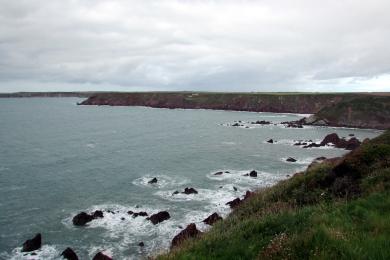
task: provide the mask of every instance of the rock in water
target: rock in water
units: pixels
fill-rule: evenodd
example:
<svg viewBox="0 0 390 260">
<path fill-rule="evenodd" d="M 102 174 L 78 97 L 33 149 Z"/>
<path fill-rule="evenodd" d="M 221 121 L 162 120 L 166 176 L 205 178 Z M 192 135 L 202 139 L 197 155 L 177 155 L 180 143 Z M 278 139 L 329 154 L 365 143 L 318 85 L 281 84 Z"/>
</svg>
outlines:
<svg viewBox="0 0 390 260">
<path fill-rule="evenodd" d="M 36 234 L 34 238 L 27 240 L 23 243 L 22 252 L 30 252 L 38 249 L 41 248 L 41 234 L 39 233 L 37 234 Z"/>
<path fill-rule="evenodd" d="M 273 139 L 270 139 L 266 142 L 270 143 L 274 143 Z"/>
<path fill-rule="evenodd" d="M 226 203 L 226 205 L 228 205 L 232 208 L 234 208 L 238 206 L 241 202 L 242 201 L 238 198 L 235 199 L 231 201 Z"/>
<path fill-rule="evenodd" d="M 254 170 L 252 170 L 249 174 L 250 177 L 257 177 L 257 172 Z"/>
<path fill-rule="evenodd" d="M 214 213 L 208 217 L 207 218 L 203 220 L 203 222 L 209 225 L 213 225 L 216 222 L 220 220 L 222 220 L 222 216 L 221 218 L 217 213 Z"/>
<path fill-rule="evenodd" d="M 221 171 L 219 172 L 214 173 L 214 175 L 222 175 L 224 173 Z"/>
<path fill-rule="evenodd" d="M 325 146 L 326 144 L 331 143 L 335 145 L 336 146 L 337 146 L 341 139 L 339 137 L 336 133 L 332 133 L 332 134 L 327 135 L 320 144 L 321 146 Z"/>
<path fill-rule="evenodd" d="M 197 190 L 196 190 L 193 188 L 187 188 L 189 187 L 185 188 L 184 192 L 183 193 L 188 195 L 189 194 L 198 194 Z"/>
<path fill-rule="evenodd" d="M 291 157 L 290 157 L 285 160 L 288 162 L 296 162 L 297 160 Z"/>
<path fill-rule="evenodd" d="M 72 219 L 73 224 L 77 226 L 83 226 L 87 223 L 93 220 L 93 216 L 86 213 L 86 212 L 82 212 L 78 214 Z"/>
<path fill-rule="evenodd" d="M 112 260 L 112 258 L 100 252 L 98 252 L 93 258 L 92 260 Z"/>
<path fill-rule="evenodd" d="M 138 246 L 143 247 L 144 247 L 144 242 L 140 242 L 138 245 Z"/>
<path fill-rule="evenodd" d="M 103 218 L 104 216 L 102 211 L 100 210 L 96 210 L 93 214 L 93 216 L 92 214 L 93 219 L 99 218 Z"/>
<path fill-rule="evenodd" d="M 191 238 L 199 236 L 199 235 L 203 233 L 197 229 L 195 224 L 193 223 L 192 223 L 187 226 L 187 227 L 174 237 L 171 243 L 171 249 L 177 246 L 185 240 L 189 238 Z"/>
<path fill-rule="evenodd" d="M 153 184 L 158 182 L 157 178 L 154 177 L 154 178 L 147 182 L 150 184 Z"/>
<path fill-rule="evenodd" d="M 65 249 L 61 254 L 62 257 L 63 255 L 63 258 L 70 260 L 78 260 L 78 256 L 76 254 L 72 249 L 68 247 L 68 248 Z"/>
<path fill-rule="evenodd" d="M 149 220 L 155 225 L 166 220 L 170 218 L 170 214 L 166 211 L 162 211 L 160 212 L 159 212 L 150 216 L 151 217 L 147 218 Z"/>
<path fill-rule="evenodd" d="M 142 217 L 148 216 L 147 212 L 141 212 L 143 211 L 136 213 L 138 212 L 135 212 L 133 214 L 133 218 L 135 218 L 139 216 L 144 216 Z"/>
</svg>

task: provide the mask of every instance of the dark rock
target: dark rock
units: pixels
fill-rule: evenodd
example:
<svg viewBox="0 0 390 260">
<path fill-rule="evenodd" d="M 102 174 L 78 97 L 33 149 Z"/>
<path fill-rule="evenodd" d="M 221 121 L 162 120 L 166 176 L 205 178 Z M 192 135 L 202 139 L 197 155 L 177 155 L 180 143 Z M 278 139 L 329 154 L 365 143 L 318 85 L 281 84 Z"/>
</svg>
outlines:
<svg viewBox="0 0 390 260">
<path fill-rule="evenodd" d="M 120 219 L 123 221 L 126 219 L 123 217 Z"/>
<path fill-rule="evenodd" d="M 233 190 L 235 191 L 239 190 L 234 186 L 233 185 Z"/>
<path fill-rule="evenodd" d="M 189 194 L 198 194 L 197 190 L 196 190 L 193 188 L 187 188 L 189 187 L 185 188 L 184 192 L 183 193 L 188 195 Z"/>
<path fill-rule="evenodd" d="M 72 221 L 74 225 L 79 226 L 83 226 L 94 219 L 92 215 L 86 213 L 86 212 L 82 212 L 73 217 Z"/>
<path fill-rule="evenodd" d="M 107 210 L 108 213 L 115 214 L 115 212 L 110 210 Z"/>
<path fill-rule="evenodd" d="M 144 216 L 142 217 L 148 216 L 147 212 L 140 211 L 142 212 L 134 212 L 133 214 L 133 218 L 135 218 L 139 216 Z"/>
<path fill-rule="evenodd" d="M 242 176 L 249 176 L 249 173 L 247 173 Z"/>
<path fill-rule="evenodd" d="M 254 170 L 252 170 L 249 174 L 250 177 L 257 177 L 257 172 Z"/>
<path fill-rule="evenodd" d="M 96 210 L 93 214 L 93 216 L 92 214 L 93 219 L 99 218 L 103 218 L 104 216 L 102 211 L 100 210 Z"/>
<path fill-rule="evenodd" d="M 266 142 L 270 143 L 274 143 L 273 139 L 270 139 Z"/>
<path fill-rule="evenodd" d="M 221 218 L 217 213 L 214 213 L 208 217 L 207 218 L 203 220 L 203 222 L 209 225 L 213 225 L 216 222 L 220 220 L 222 220 L 222 216 Z"/>
<path fill-rule="evenodd" d="M 236 123 L 231 126 L 237 127 L 241 125 L 238 123 Z"/>
<path fill-rule="evenodd" d="M 245 200 L 252 196 L 253 194 L 254 196 L 254 192 L 252 192 L 248 190 L 249 191 L 246 191 L 245 195 L 243 200 Z"/>
<path fill-rule="evenodd" d="M 214 175 L 222 175 L 224 173 L 221 171 L 214 173 Z"/>
<path fill-rule="evenodd" d="M 288 162 L 296 162 L 297 160 L 291 157 L 290 157 L 285 160 Z"/>
<path fill-rule="evenodd" d="M 126 212 L 130 215 L 131 215 L 135 212 L 131 211 Z"/>
<path fill-rule="evenodd" d="M 185 240 L 191 238 L 199 236 L 199 235 L 203 233 L 199 231 L 194 223 L 192 223 L 187 226 L 187 227 L 174 237 L 171 243 L 171 249 L 177 246 Z"/>
<path fill-rule="evenodd" d="M 149 220 L 155 225 L 166 220 L 170 218 L 170 214 L 166 211 L 162 211 L 160 212 L 159 212 L 150 216 L 151 217 L 147 218 Z"/>
<path fill-rule="evenodd" d="M 234 208 L 238 206 L 241 202 L 242 201 L 238 198 L 235 199 L 231 201 L 226 203 L 226 205 L 228 205 L 232 208 Z"/>
<path fill-rule="evenodd" d="M 231 173 L 229 171 L 225 171 L 225 173 Z"/>
<path fill-rule="evenodd" d="M 349 134 L 350 137 L 353 137 L 355 135 L 353 134 Z"/>
<path fill-rule="evenodd" d="M 322 156 L 320 157 L 318 157 L 314 160 L 321 161 L 322 161 L 326 159 L 326 157 Z"/>
<path fill-rule="evenodd" d="M 271 122 L 263 120 L 259 121 L 260 120 L 253 122 L 250 123 L 253 124 L 267 125 L 271 124 Z"/>
<path fill-rule="evenodd" d="M 72 249 L 68 247 L 68 248 L 65 249 L 61 254 L 62 257 L 69 260 L 78 260 L 78 256 L 77 255 Z"/>
<path fill-rule="evenodd" d="M 158 182 L 157 178 L 154 177 L 154 178 L 147 182 L 150 184 L 154 184 Z"/>
<path fill-rule="evenodd" d="M 341 139 L 339 137 L 336 133 L 331 133 L 333 134 L 328 134 L 323 140 L 320 144 L 321 146 L 325 146 L 326 144 L 331 143 L 335 145 L 336 147 L 338 143 L 339 143 Z"/>
<path fill-rule="evenodd" d="M 361 145 L 361 143 L 357 138 L 353 137 L 354 138 L 349 139 L 346 143 L 345 149 L 349 150 L 353 150 L 357 148 Z"/>
<path fill-rule="evenodd" d="M 144 247 L 144 242 L 140 242 L 138 245 L 138 246 L 143 247 Z"/>
<path fill-rule="evenodd" d="M 179 191 L 175 191 L 171 194 L 174 195 L 179 194 Z"/>
<path fill-rule="evenodd" d="M 37 234 L 36 234 L 34 238 L 27 240 L 23 243 L 22 252 L 30 252 L 38 249 L 41 248 L 41 234 L 39 233 Z"/>
<path fill-rule="evenodd" d="M 98 252 L 93 258 L 92 260 L 112 260 L 112 258 L 100 252 Z"/>
<path fill-rule="evenodd" d="M 305 146 L 302 147 L 304 148 L 308 148 L 317 147 L 321 147 L 321 145 L 316 143 L 313 143 L 309 144 Z"/>
</svg>

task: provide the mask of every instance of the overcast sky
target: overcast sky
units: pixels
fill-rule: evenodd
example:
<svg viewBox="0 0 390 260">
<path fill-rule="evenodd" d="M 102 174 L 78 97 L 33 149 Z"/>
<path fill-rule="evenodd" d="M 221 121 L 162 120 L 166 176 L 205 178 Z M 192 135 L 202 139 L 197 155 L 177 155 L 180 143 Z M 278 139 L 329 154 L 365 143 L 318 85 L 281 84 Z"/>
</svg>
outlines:
<svg viewBox="0 0 390 260">
<path fill-rule="evenodd" d="M 329 0 L 325 1 L 305 0 L 272 1 L 238 0 L 110 0 L 0 0 L 0 92 L 28 91 L 113 90 L 127 91 L 154 90 L 252 91 L 390 91 L 390 0 Z"/>
</svg>

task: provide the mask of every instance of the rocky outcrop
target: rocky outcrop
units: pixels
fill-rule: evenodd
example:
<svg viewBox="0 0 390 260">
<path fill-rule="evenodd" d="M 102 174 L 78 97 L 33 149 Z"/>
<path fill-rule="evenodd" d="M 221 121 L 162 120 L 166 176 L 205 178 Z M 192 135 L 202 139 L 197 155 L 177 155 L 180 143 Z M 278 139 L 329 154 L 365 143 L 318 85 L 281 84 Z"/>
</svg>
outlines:
<svg viewBox="0 0 390 260">
<path fill-rule="evenodd" d="M 257 171 L 253 170 L 249 173 L 250 178 L 251 177 L 257 177 Z"/>
<path fill-rule="evenodd" d="M 188 195 L 191 194 L 198 194 L 198 191 L 193 188 L 187 188 L 189 187 L 185 188 L 183 192 L 181 192 Z"/>
<path fill-rule="evenodd" d="M 98 252 L 93 258 L 92 260 L 112 260 L 112 258 L 100 252 Z"/>
<path fill-rule="evenodd" d="M 77 255 L 72 249 L 68 247 L 68 248 L 65 249 L 61 254 L 61 255 L 64 259 L 73 260 L 78 260 L 78 256 Z"/>
<path fill-rule="evenodd" d="M 297 160 L 291 157 L 289 157 L 285 160 L 288 162 L 296 162 Z"/>
<path fill-rule="evenodd" d="M 220 220 L 222 220 L 222 216 L 221 218 L 217 213 L 214 213 L 202 221 L 203 222 L 209 225 L 213 225 L 216 222 Z"/>
<path fill-rule="evenodd" d="M 103 212 L 101 210 L 97 210 L 91 214 L 85 213 L 87 212 L 82 212 L 73 217 L 72 221 L 74 225 L 79 226 L 83 226 L 95 219 L 99 218 L 103 218 L 104 216 Z M 111 213 L 115 214 L 114 212 Z"/>
<path fill-rule="evenodd" d="M 154 178 L 148 181 L 149 184 L 154 184 L 158 182 L 158 179 L 154 177 Z"/>
<path fill-rule="evenodd" d="M 238 206 L 242 201 L 241 202 L 240 198 L 237 198 L 233 200 L 226 203 L 226 205 L 228 205 L 231 207 L 229 208 L 234 208 Z"/>
<path fill-rule="evenodd" d="M 155 225 L 159 223 L 169 219 L 170 218 L 170 214 L 166 211 L 162 211 L 160 212 L 159 212 L 150 216 L 150 217 L 146 219 L 149 220 Z"/>
<path fill-rule="evenodd" d="M 203 233 L 197 229 L 195 224 L 193 223 L 192 223 L 187 226 L 187 227 L 174 237 L 171 243 L 171 249 L 178 246 L 179 245 L 184 241 L 190 238 L 198 237 L 198 236 Z"/>
<path fill-rule="evenodd" d="M 34 251 L 41 248 L 42 238 L 40 233 L 37 233 L 34 238 L 27 240 L 23 243 L 22 252 L 29 252 Z"/>
</svg>

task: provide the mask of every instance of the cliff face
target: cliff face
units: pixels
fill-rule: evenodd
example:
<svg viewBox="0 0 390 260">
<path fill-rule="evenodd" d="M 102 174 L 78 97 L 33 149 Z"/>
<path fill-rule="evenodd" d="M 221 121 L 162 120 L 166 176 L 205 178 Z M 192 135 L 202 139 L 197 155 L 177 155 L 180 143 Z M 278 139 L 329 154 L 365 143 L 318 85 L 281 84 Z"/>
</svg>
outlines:
<svg viewBox="0 0 390 260">
<path fill-rule="evenodd" d="M 122 106 L 145 106 L 159 108 L 209 109 L 262 112 L 293 113 L 315 114 L 315 119 L 319 122 L 326 122 L 325 125 L 384 129 L 390 128 L 390 96 L 382 93 L 377 95 L 360 93 L 352 94 L 310 94 L 278 93 L 263 94 L 257 93 L 200 93 L 178 92 L 147 92 L 143 93 L 99 93 L 91 96 L 80 104 L 83 105 L 99 105 Z"/>
<path fill-rule="evenodd" d="M 123 106 L 144 106 L 160 108 L 208 109 L 228 110 L 243 111 L 266 112 L 309 113 L 316 113 L 325 106 L 331 105 L 339 102 L 344 99 L 344 95 L 332 94 L 275 94 L 229 93 L 206 93 L 160 92 L 154 93 L 105 93 L 93 95 L 80 104 L 83 105 L 100 105 Z"/>
</svg>

